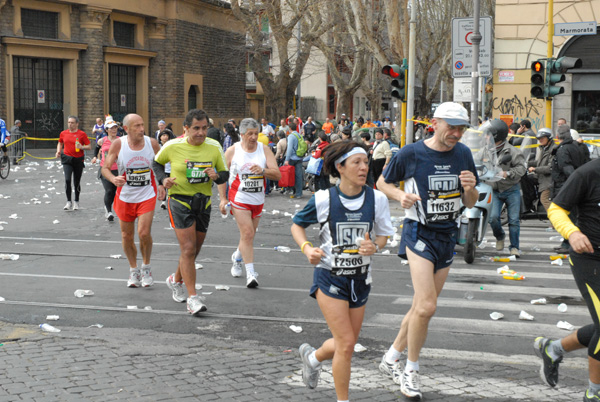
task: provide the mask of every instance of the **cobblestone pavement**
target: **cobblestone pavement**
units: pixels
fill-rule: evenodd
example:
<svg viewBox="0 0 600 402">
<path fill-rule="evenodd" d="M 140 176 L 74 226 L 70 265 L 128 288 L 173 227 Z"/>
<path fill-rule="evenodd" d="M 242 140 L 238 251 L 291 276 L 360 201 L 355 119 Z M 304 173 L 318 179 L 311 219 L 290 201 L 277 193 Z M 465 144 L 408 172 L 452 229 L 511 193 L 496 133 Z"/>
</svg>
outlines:
<svg viewBox="0 0 600 402">
<path fill-rule="evenodd" d="M 64 327 L 60 333 L 45 333 L 32 326 L 0 323 L 0 401 L 108 401 L 117 400 L 140 401 L 336 401 L 330 365 L 325 364 L 317 390 L 309 390 L 302 385 L 298 350 L 277 348 L 256 343 L 196 334 L 171 334 L 154 331 Z M 484 353 L 465 353 L 462 358 L 447 358 L 444 351 L 425 348 L 421 361 L 427 372 L 422 375 L 422 387 L 427 401 L 458 401 L 475 400 L 498 401 L 565 401 L 578 400 L 587 384 L 583 359 L 573 359 L 561 365 L 561 387 L 554 389 L 544 386 L 539 379 L 537 359 L 529 356 L 495 357 L 488 359 Z M 355 354 L 352 371 L 351 401 L 393 401 L 402 399 L 398 386 L 380 374 L 377 367 L 383 350 L 369 350 Z"/>
</svg>

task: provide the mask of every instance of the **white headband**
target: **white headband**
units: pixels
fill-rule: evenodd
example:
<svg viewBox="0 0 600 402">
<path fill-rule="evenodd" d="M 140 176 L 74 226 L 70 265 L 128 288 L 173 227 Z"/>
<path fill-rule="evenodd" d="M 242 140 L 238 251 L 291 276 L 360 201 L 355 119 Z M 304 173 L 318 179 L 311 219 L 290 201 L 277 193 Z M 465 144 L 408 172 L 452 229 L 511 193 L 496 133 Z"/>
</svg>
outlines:
<svg viewBox="0 0 600 402">
<path fill-rule="evenodd" d="M 362 154 L 367 155 L 367 152 L 361 147 L 353 147 L 351 150 L 340 157 L 335 161 L 334 166 L 339 164 L 351 156 L 357 154 Z"/>
</svg>

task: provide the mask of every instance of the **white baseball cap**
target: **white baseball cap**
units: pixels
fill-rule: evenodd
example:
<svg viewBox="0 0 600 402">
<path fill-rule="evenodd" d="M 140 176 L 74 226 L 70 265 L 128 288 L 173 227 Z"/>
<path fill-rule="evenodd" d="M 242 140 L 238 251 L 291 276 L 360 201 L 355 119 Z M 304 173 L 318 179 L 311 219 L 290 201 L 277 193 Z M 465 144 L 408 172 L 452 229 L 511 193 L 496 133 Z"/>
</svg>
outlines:
<svg viewBox="0 0 600 402">
<path fill-rule="evenodd" d="M 112 116 L 111 115 L 107 115 L 106 118 L 104 125 L 105 128 L 108 129 L 118 125 L 116 123 L 115 121 L 114 121 Z"/>
<path fill-rule="evenodd" d="M 434 114 L 433 118 L 440 118 L 447 122 L 450 125 L 456 126 L 461 125 L 465 125 L 470 126 L 469 116 L 467 110 L 461 105 L 457 103 L 451 102 L 444 102 L 437 107 Z"/>
</svg>

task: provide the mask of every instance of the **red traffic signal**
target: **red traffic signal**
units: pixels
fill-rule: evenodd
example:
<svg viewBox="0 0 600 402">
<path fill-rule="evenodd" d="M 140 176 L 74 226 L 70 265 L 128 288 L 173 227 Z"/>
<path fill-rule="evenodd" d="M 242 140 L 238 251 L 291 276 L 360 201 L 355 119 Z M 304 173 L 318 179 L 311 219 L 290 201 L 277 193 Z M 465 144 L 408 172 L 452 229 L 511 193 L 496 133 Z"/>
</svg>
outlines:
<svg viewBox="0 0 600 402">
<path fill-rule="evenodd" d="M 401 68 L 399 65 L 394 64 L 392 65 L 387 65 L 383 66 L 382 71 L 382 73 L 389 76 L 393 78 L 396 78 L 400 76 Z"/>
</svg>

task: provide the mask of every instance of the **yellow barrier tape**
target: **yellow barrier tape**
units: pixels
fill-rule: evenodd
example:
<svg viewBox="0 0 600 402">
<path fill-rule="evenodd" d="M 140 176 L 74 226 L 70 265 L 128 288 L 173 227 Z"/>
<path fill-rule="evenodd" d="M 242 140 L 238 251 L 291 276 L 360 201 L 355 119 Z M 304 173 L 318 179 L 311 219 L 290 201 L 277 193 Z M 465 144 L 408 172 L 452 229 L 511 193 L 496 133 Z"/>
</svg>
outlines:
<svg viewBox="0 0 600 402">
<path fill-rule="evenodd" d="M 48 160 L 56 159 L 56 157 L 37 157 L 32 155 L 27 152 L 24 152 L 24 156 L 23 157 L 18 160 L 20 160 L 24 159 L 25 156 L 28 156 L 35 159 Z"/>
</svg>

